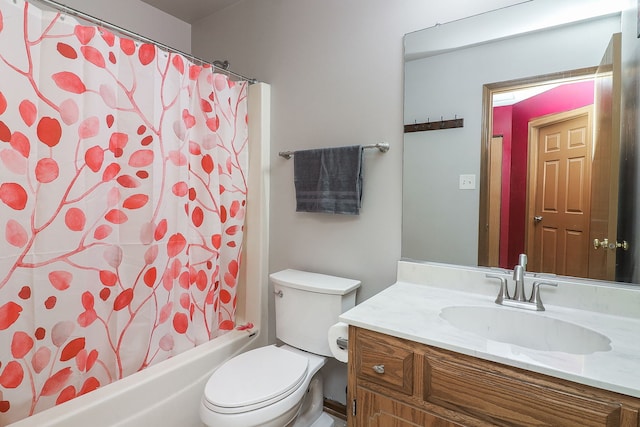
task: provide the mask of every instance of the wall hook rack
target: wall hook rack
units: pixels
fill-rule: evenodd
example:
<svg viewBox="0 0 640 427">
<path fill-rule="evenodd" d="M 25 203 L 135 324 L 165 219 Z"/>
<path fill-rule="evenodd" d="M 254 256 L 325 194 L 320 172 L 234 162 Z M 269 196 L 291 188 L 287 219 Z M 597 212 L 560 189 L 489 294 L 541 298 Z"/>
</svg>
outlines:
<svg viewBox="0 0 640 427">
<path fill-rule="evenodd" d="M 425 131 L 438 130 L 445 129 L 460 128 L 464 126 L 464 119 L 456 117 L 453 119 L 444 120 L 441 116 L 441 119 L 433 122 L 428 119 L 427 122 L 411 124 L 404 125 L 404 133 L 418 132 Z"/>
</svg>

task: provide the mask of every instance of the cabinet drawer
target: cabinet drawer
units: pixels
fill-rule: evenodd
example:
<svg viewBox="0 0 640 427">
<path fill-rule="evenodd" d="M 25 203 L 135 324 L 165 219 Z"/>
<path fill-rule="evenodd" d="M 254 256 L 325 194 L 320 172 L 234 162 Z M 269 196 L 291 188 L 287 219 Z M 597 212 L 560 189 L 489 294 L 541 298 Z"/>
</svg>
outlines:
<svg viewBox="0 0 640 427">
<path fill-rule="evenodd" d="M 356 375 L 359 379 L 371 382 L 402 393 L 410 396 L 413 391 L 413 377 L 414 355 L 412 348 L 405 344 L 402 340 L 359 329 L 356 339 L 355 365 Z"/>
<path fill-rule="evenodd" d="M 424 400 L 463 413 L 469 414 L 496 424 L 505 422 L 510 425 L 518 426 L 539 425 L 595 427 L 621 425 L 623 410 L 621 403 L 597 399 L 593 397 L 571 393 L 566 389 L 562 390 L 556 389 L 550 384 L 534 383 L 520 380 L 514 376 L 508 376 L 501 372 L 501 368 L 492 366 L 487 362 L 469 359 L 461 355 L 441 357 L 438 351 L 429 351 L 425 356 L 425 367 Z"/>
</svg>

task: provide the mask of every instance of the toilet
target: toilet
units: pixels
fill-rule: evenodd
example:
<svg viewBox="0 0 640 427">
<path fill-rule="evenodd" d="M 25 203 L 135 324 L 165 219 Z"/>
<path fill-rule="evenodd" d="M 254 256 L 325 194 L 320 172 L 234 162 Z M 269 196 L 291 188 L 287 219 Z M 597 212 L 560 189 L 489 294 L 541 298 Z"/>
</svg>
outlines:
<svg viewBox="0 0 640 427">
<path fill-rule="evenodd" d="M 205 426 L 216 427 L 334 427 L 333 419 L 323 411 L 323 387 L 320 369 L 332 355 L 327 338 L 328 329 L 338 321 L 338 316 L 355 305 L 356 290 L 360 285 L 360 281 L 290 269 L 270 274 L 274 289 L 276 336 L 284 345 L 271 345 L 251 350 L 234 357 L 221 365 L 207 381 L 200 406 L 200 417 Z"/>
</svg>

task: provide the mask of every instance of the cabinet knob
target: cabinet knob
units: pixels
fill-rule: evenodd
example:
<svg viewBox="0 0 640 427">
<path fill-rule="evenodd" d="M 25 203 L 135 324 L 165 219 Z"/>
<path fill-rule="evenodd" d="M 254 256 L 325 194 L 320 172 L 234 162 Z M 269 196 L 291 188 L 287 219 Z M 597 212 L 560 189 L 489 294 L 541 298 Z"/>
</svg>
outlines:
<svg viewBox="0 0 640 427">
<path fill-rule="evenodd" d="M 378 365 L 374 365 L 373 368 L 374 371 L 379 374 L 383 374 L 385 373 L 385 369 L 384 364 L 380 364 Z"/>
</svg>

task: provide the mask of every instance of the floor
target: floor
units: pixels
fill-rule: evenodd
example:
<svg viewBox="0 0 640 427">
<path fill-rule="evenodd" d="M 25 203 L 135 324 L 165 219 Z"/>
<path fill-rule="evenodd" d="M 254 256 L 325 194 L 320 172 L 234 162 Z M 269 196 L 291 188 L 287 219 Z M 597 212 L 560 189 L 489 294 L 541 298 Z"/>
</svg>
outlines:
<svg viewBox="0 0 640 427">
<path fill-rule="evenodd" d="M 335 422 L 334 427 L 346 427 L 347 425 L 346 421 L 333 416 L 332 417 Z"/>
</svg>

